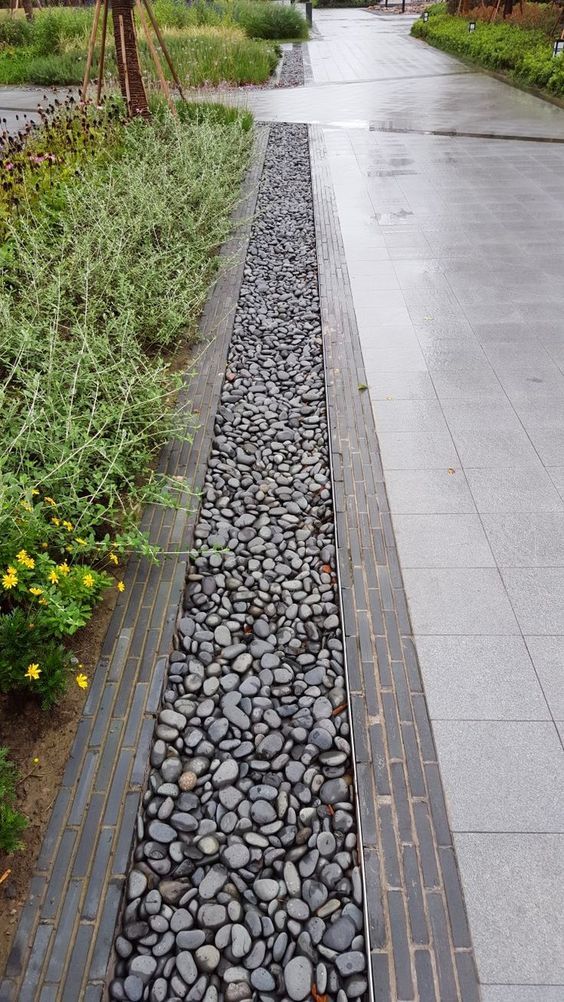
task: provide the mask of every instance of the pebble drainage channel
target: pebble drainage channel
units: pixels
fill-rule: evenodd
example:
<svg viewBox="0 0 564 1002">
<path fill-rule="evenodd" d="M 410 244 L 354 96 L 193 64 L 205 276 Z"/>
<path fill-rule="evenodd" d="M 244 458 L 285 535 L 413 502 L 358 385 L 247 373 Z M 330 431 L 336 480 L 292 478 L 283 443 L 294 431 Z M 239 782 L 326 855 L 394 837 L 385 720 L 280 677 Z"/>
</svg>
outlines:
<svg viewBox="0 0 564 1002">
<path fill-rule="evenodd" d="M 280 75 L 276 86 L 279 88 L 304 86 L 304 71 L 303 48 L 302 43 L 296 43 L 290 48 L 284 51 Z"/>
<path fill-rule="evenodd" d="M 269 139 L 202 500 L 195 536 L 200 554 L 191 564 L 178 625 L 179 648 L 171 654 L 131 872 L 128 881 L 110 996 L 112 1000 L 239 1002 L 250 998 L 348 1002 L 368 994 L 361 873 L 358 863 L 351 740 L 338 595 L 315 239 L 307 125 L 273 125 Z"/>
</svg>

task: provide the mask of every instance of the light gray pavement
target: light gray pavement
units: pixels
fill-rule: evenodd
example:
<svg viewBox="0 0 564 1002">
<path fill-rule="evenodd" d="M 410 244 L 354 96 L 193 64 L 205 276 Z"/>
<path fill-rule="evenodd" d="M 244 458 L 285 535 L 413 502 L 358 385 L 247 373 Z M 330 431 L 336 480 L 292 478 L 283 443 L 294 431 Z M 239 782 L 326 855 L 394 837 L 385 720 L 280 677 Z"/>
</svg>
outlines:
<svg viewBox="0 0 564 1002">
<path fill-rule="evenodd" d="M 564 246 L 564 144 L 530 141 L 534 136 L 564 140 L 564 111 L 469 68 L 407 36 L 410 19 L 386 18 L 359 11 L 314 12 L 319 35 L 308 44 L 313 83 L 299 90 L 260 92 L 249 101 L 259 118 L 317 122 L 323 126 L 401 562 L 468 908 L 484 1002 L 560 1002 L 564 997 L 564 754 Z M 423 134 L 436 131 L 480 134 L 481 139 Z M 491 134 L 523 137 L 519 140 L 489 138 Z"/>
</svg>

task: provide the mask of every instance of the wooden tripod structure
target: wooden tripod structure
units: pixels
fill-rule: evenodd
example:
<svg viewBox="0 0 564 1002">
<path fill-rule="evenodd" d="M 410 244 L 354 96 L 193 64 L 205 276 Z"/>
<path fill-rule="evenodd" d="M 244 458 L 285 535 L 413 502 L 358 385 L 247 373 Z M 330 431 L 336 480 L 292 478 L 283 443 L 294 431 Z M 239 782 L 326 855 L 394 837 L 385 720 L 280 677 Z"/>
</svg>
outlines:
<svg viewBox="0 0 564 1002">
<path fill-rule="evenodd" d="M 173 114 L 177 115 L 176 105 L 171 95 L 169 84 L 165 76 L 160 56 L 151 32 L 151 25 L 180 96 L 184 100 L 182 86 L 149 0 L 135 0 L 135 4 L 146 39 L 148 48 L 158 77 L 160 88 L 166 99 Z M 108 15 L 111 0 L 96 0 L 81 93 L 81 100 L 86 101 L 97 39 L 100 16 L 102 12 L 102 23 L 100 53 L 96 91 L 96 104 L 100 102 L 104 81 Z M 121 52 L 125 75 L 126 100 L 128 113 L 132 114 L 128 76 L 124 25 L 122 15 L 118 13 L 119 21 L 119 33 Z"/>
</svg>

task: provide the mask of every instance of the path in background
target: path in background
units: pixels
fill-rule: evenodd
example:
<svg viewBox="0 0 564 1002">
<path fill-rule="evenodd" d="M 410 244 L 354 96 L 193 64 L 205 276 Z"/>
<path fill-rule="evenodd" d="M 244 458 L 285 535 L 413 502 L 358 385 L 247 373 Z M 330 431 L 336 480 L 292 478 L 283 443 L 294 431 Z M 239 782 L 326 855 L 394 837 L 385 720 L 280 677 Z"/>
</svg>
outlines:
<svg viewBox="0 0 564 1002">
<path fill-rule="evenodd" d="M 560 890 L 564 880 L 564 460 L 564 245 L 564 145 L 529 141 L 536 136 L 564 140 L 564 111 L 510 87 L 408 37 L 410 19 L 376 16 L 360 11 L 314 12 L 318 36 L 308 44 L 312 84 L 298 90 L 256 94 L 251 104 L 258 117 L 322 123 L 401 564 L 461 872 L 484 1002 L 557 1002 L 564 997 L 564 920 Z M 436 131 L 479 134 L 479 138 L 432 135 Z"/>
</svg>

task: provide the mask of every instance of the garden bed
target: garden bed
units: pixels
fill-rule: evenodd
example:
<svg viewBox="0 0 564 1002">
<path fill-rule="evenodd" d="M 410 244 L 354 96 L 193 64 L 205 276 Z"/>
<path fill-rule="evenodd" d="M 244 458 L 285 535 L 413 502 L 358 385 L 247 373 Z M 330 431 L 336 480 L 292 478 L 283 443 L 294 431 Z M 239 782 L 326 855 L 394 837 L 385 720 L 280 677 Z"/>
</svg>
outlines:
<svg viewBox="0 0 564 1002">
<path fill-rule="evenodd" d="M 265 83 L 274 71 L 279 55 L 278 41 L 306 38 L 308 30 L 305 19 L 296 8 L 254 0 L 239 0 L 235 3 L 221 2 L 209 5 L 199 0 L 189 6 L 174 0 L 156 0 L 155 12 L 181 81 L 187 86 L 216 86 L 223 83 L 241 85 Z M 6 15 L 0 19 L 0 84 L 11 85 L 33 84 L 42 86 L 77 85 L 82 81 L 92 20 L 92 8 L 62 8 L 39 10 L 30 24 L 23 18 L 10 18 Z M 147 81 L 154 80 L 155 70 L 143 33 L 138 31 L 141 63 Z M 115 54 L 111 46 L 106 57 L 106 75 L 116 78 Z M 96 73 L 99 54 L 98 43 L 93 64 L 93 77 Z M 170 78 L 170 72 L 165 65 L 165 74 Z"/>
<path fill-rule="evenodd" d="M 485 69 L 502 73 L 510 80 L 522 86 L 534 88 L 548 96 L 564 98 L 564 55 L 553 57 L 553 38 L 558 33 L 557 22 L 559 14 L 550 4 L 525 4 L 525 16 L 530 18 L 519 23 L 517 10 L 513 22 L 490 22 L 479 18 L 476 11 L 465 17 L 447 15 L 445 4 L 438 4 L 429 8 L 429 20 L 418 20 L 412 25 L 411 34 L 445 51 L 462 58 Z M 472 17 L 476 22 L 475 31 L 469 31 L 469 22 Z M 528 16 L 528 9 L 532 7 L 538 8 Z"/>
<path fill-rule="evenodd" d="M 120 572 L 130 550 L 151 553 L 136 527 L 136 515 L 146 498 L 176 506 L 176 492 L 189 493 L 189 485 L 160 484 L 151 471 L 157 450 L 187 424 L 188 412 L 171 406 L 182 377 L 175 375 L 197 335 L 200 311 L 217 268 L 217 250 L 230 230 L 231 214 L 251 152 L 251 116 L 214 105 L 181 105 L 179 123 L 159 106 L 151 123 L 123 123 L 117 105 L 104 110 L 67 108 L 34 136 L 13 140 L 0 167 L 4 182 L 0 199 L 0 307 L 4 324 L 0 350 L 1 446 L 0 626 L 11 641 L 0 652 L 0 734 L 20 775 L 12 807 L 28 816 L 23 853 L 0 854 L 0 876 L 11 870 L 0 885 L 0 958 L 7 950 L 74 733 L 111 610 L 122 587 Z"/>
</svg>

